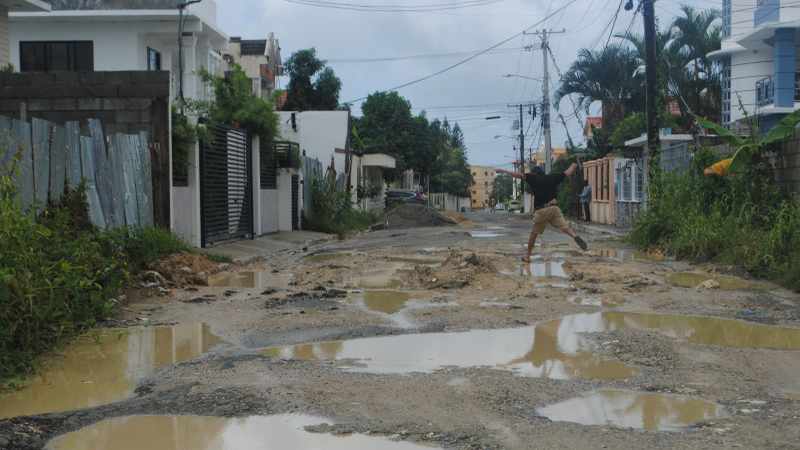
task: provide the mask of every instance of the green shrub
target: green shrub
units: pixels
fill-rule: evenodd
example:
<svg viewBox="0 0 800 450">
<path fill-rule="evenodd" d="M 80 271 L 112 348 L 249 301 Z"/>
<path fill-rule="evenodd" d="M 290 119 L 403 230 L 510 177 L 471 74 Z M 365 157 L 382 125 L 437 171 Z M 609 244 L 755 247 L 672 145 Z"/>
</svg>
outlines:
<svg viewBox="0 0 800 450">
<path fill-rule="evenodd" d="M 740 266 L 755 276 L 776 280 L 791 288 L 800 290 L 800 206 L 778 190 L 773 182 L 769 166 L 758 159 L 741 173 L 723 178 L 702 176 L 702 169 L 719 158 L 702 149 L 695 156 L 693 167 L 685 175 L 663 174 L 653 182 L 648 210 L 639 216 L 630 237 L 633 243 L 644 248 L 659 248 L 677 257 L 700 261 L 712 261 Z"/>
<path fill-rule="evenodd" d="M 131 271 L 139 270 L 164 255 L 189 249 L 186 245 L 166 230 L 147 228 L 132 230 L 99 231 L 89 222 L 84 188 L 67 190 L 59 203 L 48 205 L 38 217 L 22 208 L 18 201 L 11 176 L 0 176 L 0 381 L 31 371 L 37 357 L 108 316 L 114 305 L 112 301 L 129 280 Z"/>
<path fill-rule="evenodd" d="M 326 233 L 335 234 L 341 237 L 350 232 L 364 230 L 379 220 L 375 213 L 353 208 L 350 193 L 343 191 L 337 191 L 333 181 L 314 179 L 312 183 L 312 213 L 307 219 L 308 228 L 312 230 Z"/>
</svg>

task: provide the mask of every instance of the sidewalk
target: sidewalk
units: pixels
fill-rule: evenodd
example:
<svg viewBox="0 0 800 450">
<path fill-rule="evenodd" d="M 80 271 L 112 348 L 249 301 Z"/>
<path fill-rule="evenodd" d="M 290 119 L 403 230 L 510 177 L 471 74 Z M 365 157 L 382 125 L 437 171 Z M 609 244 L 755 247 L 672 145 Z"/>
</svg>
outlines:
<svg viewBox="0 0 800 450">
<path fill-rule="evenodd" d="M 279 252 L 307 247 L 335 239 L 335 235 L 308 231 L 295 231 L 293 232 L 280 232 L 259 237 L 253 240 L 240 240 L 200 250 L 204 253 L 227 257 L 239 263 L 247 263 L 259 258 L 264 258 Z"/>
<path fill-rule="evenodd" d="M 620 228 L 615 226 L 596 223 L 588 223 L 571 220 L 574 225 L 574 228 L 577 233 L 593 234 L 600 235 L 606 235 L 620 238 L 625 237 L 630 233 L 631 229 L 627 228 Z"/>
</svg>

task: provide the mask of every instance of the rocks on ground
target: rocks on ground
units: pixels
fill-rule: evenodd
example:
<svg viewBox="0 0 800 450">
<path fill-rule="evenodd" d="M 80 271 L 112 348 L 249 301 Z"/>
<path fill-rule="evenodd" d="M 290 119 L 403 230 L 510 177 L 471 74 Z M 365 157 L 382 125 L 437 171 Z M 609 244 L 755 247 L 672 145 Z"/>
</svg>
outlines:
<svg viewBox="0 0 800 450">
<path fill-rule="evenodd" d="M 440 267 L 434 267 L 419 265 L 415 267 L 411 274 L 412 283 L 428 289 L 458 289 L 470 285 L 478 275 L 486 273 L 493 273 L 497 271 L 494 265 L 488 258 L 480 256 L 474 253 L 464 253 L 452 250 L 448 257 Z"/>
<path fill-rule="evenodd" d="M 182 287 L 192 285 L 208 285 L 208 276 L 219 271 L 220 267 L 206 256 L 201 254 L 191 253 L 178 253 L 163 258 L 150 266 L 148 271 L 143 274 L 143 281 L 147 283 L 155 283 L 159 286 L 167 285 L 177 287 Z"/>
</svg>

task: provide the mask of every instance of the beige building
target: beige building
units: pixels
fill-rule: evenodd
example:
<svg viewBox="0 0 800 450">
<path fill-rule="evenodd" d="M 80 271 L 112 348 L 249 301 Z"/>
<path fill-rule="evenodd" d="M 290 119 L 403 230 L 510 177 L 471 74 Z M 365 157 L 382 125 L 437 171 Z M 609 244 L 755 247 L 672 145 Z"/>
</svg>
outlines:
<svg viewBox="0 0 800 450">
<path fill-rule="evenodd" d="M 239 37 L 231 37 L 225 56 L 226 62 L 239 64 L 253 82 L 253 91 L 255 95 L 265 99 L 269 99 L 277 87 L 276 83 L 283 70 L 279 41 L 275 37 L 273 33 L 269 33 L 267 39 L 257 40 L 246 40 Z"/>
<path fill-rule="evenodd" d="M 33 12 L 50 11 L 50 4 L 41 0 L 0 0 L 0 69 L 2 69 L 10 63 L 11 52 L 9 46 L 9 33 L 8 16 L 9 12 Z"/>
<path fill-rule="evenodd" d="M 473 178 L 473 184 L 470 189 L 471 205 L 472 209 L 480 209 L 495 206 L 490 204 L 490 198 L 492 193 L 494 181 L 496 174 L 495 168 L 486 166 L 470 166 L 470 171 Z"/>
</svg>

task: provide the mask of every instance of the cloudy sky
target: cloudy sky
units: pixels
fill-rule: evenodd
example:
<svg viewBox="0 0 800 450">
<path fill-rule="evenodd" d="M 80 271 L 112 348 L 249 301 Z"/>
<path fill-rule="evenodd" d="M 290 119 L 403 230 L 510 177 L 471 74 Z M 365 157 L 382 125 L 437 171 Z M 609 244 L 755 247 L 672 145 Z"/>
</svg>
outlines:
<svg viewBox="0 0 800 450">
<path fill-rule="evenodd" d="M 277 0 L 218 0 L 220 26 L 228 35 L 261 39 L 273 31 L 280 40 L 284 59 L 297 49 L 316 47 L 319 56 L 329 62 L 343 82 L 341 102 L 349 101 L 432 74 L 527 29 L 566 29 L 566 33 L 552 36 L 551 45 L 557 64 L 563 72 L 570 65 L 580 48 L 602 48 L 608 38 L 611 24 L 620 0 L 524 0 L 500 0 L 484 6 L 454 10 L 418 13 L 378 13 L 314 7 Z M 459 123 L 464 131 L 471 163 L 501 166 L 510 164 L 518 139 L 510 127 L 519 110 L 508 109 L 507 104 L 533 101 L 542 102 L 542 83 L 517 77 L 505 78 L 505 73 L 537 78 L 542 76 L 542 54 L 538 49 L 539 37 L 526 35 L 512 39 L 497 50 L 423 82 L 398 90 L 411 101 L 415 113 L 425 109 L 429 118 L 448 118 Z M 688 2 L 697 7 L 721 7 L 721 0 L 659 0 L 656 4 L 658 18 L 665 23 L 679 12 L 680 4 Z M 335 0 L 339 3 L 379 5 L 415 5 L 457 3 L 464 0 Z M 582 141 L 582 125 L 574 116 L 572 105 L 565 99 L 560 107 L 573 140 Z M 632 29 L 641 32 L 641 16 L 622 9 L 614 28 L 620 33 L 632 25 Z M 530 115 L 525 117 L 526 149 L 537 149 L 542 142 L 539 121 L 528 128 Z M 563 146 L 568 133 L 554 112 L 553 117 L 553 146 Z M 551 92 L 558 86 L 558 73 L 551 63 Z M 409 58 L 386 61 L 362 61 L 379 58 L 394 58 L 429 54 L 425 58 Z M 526 52 L 520 48 L 533 44 L 536 50 Z M 502 119 L 489 121 L 484 117 L 500 115 Z M 353 110 L 357 116 L 360 112 L 357 103 Z M 555 12 L 551 19 L 536 24 Z"/>
</svg>

